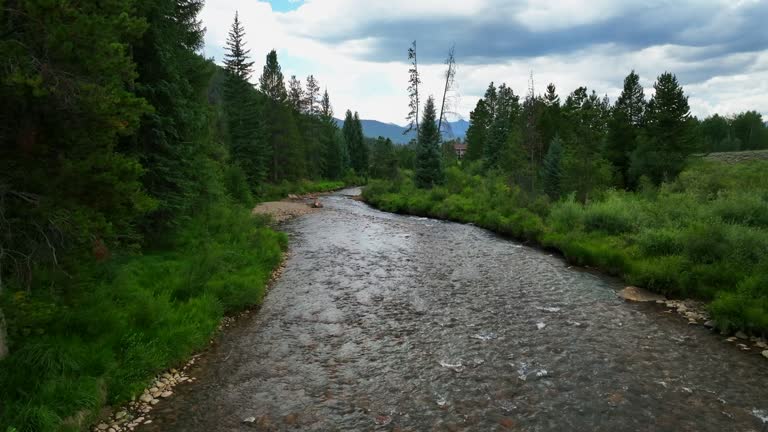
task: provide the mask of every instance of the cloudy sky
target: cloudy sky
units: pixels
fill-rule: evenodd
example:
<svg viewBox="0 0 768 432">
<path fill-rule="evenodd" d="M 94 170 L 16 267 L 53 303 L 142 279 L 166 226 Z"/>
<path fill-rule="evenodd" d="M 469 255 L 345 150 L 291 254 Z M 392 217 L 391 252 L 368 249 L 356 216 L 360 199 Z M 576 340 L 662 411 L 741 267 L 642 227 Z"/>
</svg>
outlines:
<svg viewBox="0 0 768 432">
<path fill-rule="evenodd" d="M 649 97 L 655 77 L 666 70 L 675 73 L 683 85 L 695 116 L 753 110 L 768 114 L 768 0 L 372 0 L 208 0 L 201 18 L 207 28 L 205 54 L 220 63 L 228 30 L 236 9 L 243 21 L 258 77 L 268 50 L 276 49 L 286 80 L 293 74 L 302 79 L 312 73 L 328 91 L 338 117 L 347 109 L 358 110 L 363 118 L 403 124 L 407 111 L 407 50 L 412 40 L 417 40 L 424 92 L 439 95 L 443 86 L 444 60 L 449 48 L 454 44 L 458 68 L 452 110 L 466 118 L 491 81 L 508 83 L 518 94 L 525 94 L 531 72 L 537 93 L 543 93 L 546 83 L 555 83 L 562 98 L 581 84 L 615 99 L 629 70 L 636 69 Z"/>
</svg>

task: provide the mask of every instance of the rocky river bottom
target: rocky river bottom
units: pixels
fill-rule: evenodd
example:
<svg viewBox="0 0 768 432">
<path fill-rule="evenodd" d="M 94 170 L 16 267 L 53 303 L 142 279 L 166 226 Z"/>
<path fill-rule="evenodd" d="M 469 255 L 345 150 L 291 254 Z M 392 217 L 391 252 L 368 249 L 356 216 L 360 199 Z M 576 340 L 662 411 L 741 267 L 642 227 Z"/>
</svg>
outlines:
<svg viewBox="0 0 768 432">
<path fill-rule="evenodd" d="M 210 350 L 199 358 L 192 373 L 198 380 L 178 387 L 173 396 L 162 400 L 152 412 L 152 423 L 140 426 L 139 431 L 496 431 L 763 431 L 768 420 L 768 362 L 756 352 L 744 352 L 702 326 L 695 326 L 657 304 L 628 303 L 616 296 L 620 281 L 569 266 L 562 258 L 503 238 L 474 226 L 382 213 L 347 197 L 360 192 L 352 190 L 321 198 L 325 208 L 284 224 L 291 237 L 291 253 L 283 273 L 267 296 L 261 310 L 220 335 Z"/>
</svg>

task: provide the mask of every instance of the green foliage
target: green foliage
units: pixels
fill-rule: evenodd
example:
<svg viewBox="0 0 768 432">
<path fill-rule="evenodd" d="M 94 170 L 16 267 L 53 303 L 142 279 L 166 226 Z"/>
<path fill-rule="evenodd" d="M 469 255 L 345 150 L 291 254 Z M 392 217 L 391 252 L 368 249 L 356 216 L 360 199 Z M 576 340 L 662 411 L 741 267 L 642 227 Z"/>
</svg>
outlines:
<svg viewBox="0 0 768 432">
<path fill-rule="evenodd" d="M 690 119 L 690 111 L 687 99 L 674 74 L 669 73 L 661 74 L 654 85 L 655 93 L 648 104 L 645 119 L 645 127 L 641 134 L 637 147 L 631 157 L 630 176 L 636 179 L 643 175 L 649 177 L 656 185 L 664 181 L 671 181 L 682 171 L 686 158 L 693 150 L 693 124 Z"/>
<path fill-rule="evenodd" d="M 485 100 L 480 99 L 475 108 L 470 114 L 470 125 L 466 134 L 467 149 L 465 157 L 466 161 L 477 161 L 481 160 L 484 154 L 484 147 L 487 139 L 487 135 L 490 121 L 490 117 Z"/>
<path fill-rule="evenodd" d="M 418 187 L 423 188 L 430 188 L 443 182 L 444 176 L 440 146 L 440 135 L 436 121 L 437 114 L 434 103 L 434 98 L 428 98 L 424 108 L 422 120 L 420 126 L 417 146 L 416 150 L 415 171 L 415 181 Z"/>
<path fill-rule="evenodd" d="M 122 256 L 109 263 L 84 269 L 80 274 L 81 283 L 76 292 L 38 295 L 12 294 L 3 297 L 4 309 L 11 311 L 27 309 L 30 303 L 47 304 L 52 310 L 34 317 L 8 316 L 11 321 L 33 331 L 14 331 L 12 335 L 14 348 L 0 369 L 0 397 L 3 401 L 0 430 L 12 426 L 20 430 L 57 431 L 65 420 L 83 409 L 92 421 L 103 402 L 118 403 L 137 395 L 144 387 L 151 376 L 166 367 L 181 362 L 195 350 L 205 346 L 224 313 L 230 313 L 260 302 L 272 270 L 280 261 L 287 239 L 257 223 L 244 208 L 222 203 L 198 215 L 176 232 L 174 250 L 151 252 L 138 256 Z"/>
<path fill-rule="evenodd" d="M 483 177 L 472 174 L 474 166 L 447 169 L 445 185 L 428 190 L 417 189 L 410 177 L 394 182 L 375 181 L 363 191 L 364 197 L 371 204 L 384 210 L 443 218 L 471 223 L 514 237 L 558 249 L 573 263 L 597 267 L 623 277 L 629 282 L 670 296 L 695 297 L 712 301 L 710 309 L 719 327 L 725 330 L 743 329 L 755 333 L 768 332 L 768 228 L 765 217 L 768 200 L 768 177 L 762 174 L 768 169 L 768 161 L 756 161 L 735 165 L 704 162 L 693 164 L 675 181 L 663 184 L 659 190 L 648 187 L 640 193 L 607 191 L 582 204 L 574 195 L 552 204 L 530 197 L 506 177 L 497 175 Z"/>
<path fill-rule="evenodd" d="M 542 170 L 543 186 L 545 192 L 551 199 L 559 199 L 561 192 L 562 166 L 563 154 L 563 149 L 562 140 L 556 135 L 549 147 L 546 155 L 544 159 Z"/>
<path fill-rule="evenodd" d="M 260 88 L 261 92 L 267 96 L 272 102 L 279 103 L 284 103 L 287 99 L 287 91 L 285 87 L 284 78 L 277 57 L 276 51 L 272 50 L 267 54 L 265 63 L 262 74 L 259 80 Z"/>
<path fill-rule="evenodd" d="M 614 166 L 619 174 L 620 186 L 627 186 L 631 183 L 629 178 L 630 156 L 637 146 L 637 137 L 643 125 L 646 106 L 643 89 L 639 82 L 639 76 L 633 71 L 624 79 L 624 88 L 613 109 L 611 117 L 608 123 L 608 136 L 606 141 L 605 156 Z"/>
<path fill-rule="evenodd" d="M 270 201 L 284 199 L 290 194 L 302 194 L 328 192 L 338 190 L 348 186 L 362 185 L 365 182 L 356 177 L 352 176 L 344 181 L 338 180 L 326 180 L 313 182 L 313 181 L 304 180 L 293 182 L 286 181 L 275 184 L 265 184 L 262 188 L 258 197 L 258 201 Z"/>
<path fill-rule="evenodd" d="M 397 160 L 395 157 L 394 146 L 391 140 L 387 138 L 379 137 L 375 142 L 372 150 L 370 174 L 372 178 L 388 179 L 392 179 L 397 176 L 398 172 Z"/>
</svg>

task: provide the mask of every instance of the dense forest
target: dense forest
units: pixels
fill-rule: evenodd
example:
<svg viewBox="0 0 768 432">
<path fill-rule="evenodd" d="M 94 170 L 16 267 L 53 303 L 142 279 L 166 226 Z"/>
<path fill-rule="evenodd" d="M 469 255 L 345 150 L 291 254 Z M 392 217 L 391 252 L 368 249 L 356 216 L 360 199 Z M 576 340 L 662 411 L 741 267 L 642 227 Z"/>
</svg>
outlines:
<svg viewBox="0 0 768 432">
<path fill-rule="evenodd" d="M 349 112 L 343 132 L 335 125 L 329 94 L 311 74 L 303 85 L 293 76 L 286 86 L 275 50 L 267 54 L 265 67 L 255 81 L 244 29 L 236 15 L 232 25 L 222 68 L 200 54 L 205 30 L 198 18 L 203 0 L 130 0 L 68 3 L 36 0 L 2 2 L 0 17 L 0 255 L 0 430 L 36 431 L 83 430 L 94 419 L 103 404 L 129 400 L 157 371 L 179 362 L 206 343 L 223 315 L 259 303 L 272 270 L 279 264 L 287 239 L 249 214 L 253 202 L 295 193 L 337 188 L 367 175 L 367 150 L 358 116 Z"/>
<path fill-rule="evenodd" d="M 763 174 L 768 168 L 768 161 L 739 157 L 730 159 L 747 160 L 733 165 L 705 157 L 712 152 L 768 149 L 768 129 L 761 115 L 753 110 L 729 117 L 714 115 L 703 120 L 691 116 L 687 97 L 675 75 L 666 71 L 655 80 L 653 96 L 647 99 L 639 77 L 633 70 L 624 81 L 623 91 L 614 103 L 583 86 L 561 99 L 554 84 L 549 84 L 543 96 L 535 93 L 532 79 L 526 96 L 518 96 L 508 84 L 491 84 L 472 112 L 465 157 L 459 160 L 450 143 L 441 142 L 435 101 L 430 97 L 424 105 L 411 158 L 399 160 L 401 174 L 369 184 L 363 196 L 373 205 L 386 210 L 468 222 L 559 251 L 576 264 L 596 267 L 622 277 L 628 282 L 674 297 L 693 297 L 707 301 L 716 326 L 725 332 L 741 330 L 757 334 L 768 333 L 768 185 Z M 410 69 L 411 88 L 421 83 Z"/>
</svg>

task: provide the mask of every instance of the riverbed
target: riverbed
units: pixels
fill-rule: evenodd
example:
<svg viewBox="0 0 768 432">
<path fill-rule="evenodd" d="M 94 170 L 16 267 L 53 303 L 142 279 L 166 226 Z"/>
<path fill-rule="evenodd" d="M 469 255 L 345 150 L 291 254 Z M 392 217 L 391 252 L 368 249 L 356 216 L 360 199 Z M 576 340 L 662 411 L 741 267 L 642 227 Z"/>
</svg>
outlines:
<svg viewBox="0 0 768 432">
<path fill-rule="evenodd" d="M 282 277 L 274 284 L 260 311 L 224 333 L 196 365 L 197 382 L 178 387 L 173 397 L 161 401 L 152 413 L 152 423 L 139 427 L 140 431 L 365 431 L 372 430 L 401 431 L 761 431 L 768 420 L 768 363 L 757 353 L 744 353 L 703 327 L 692 325 L 658 305 L 627 303 L 615 294 L 623 286 L 618 280 L 569 266 L 563 259 L 472 226 L 381 212 L 349 198 L 360 191 L 349 190 L 321 198 L 324 208 L 282 225 L 290 236 L 290 254 Z"/>
</svg>

